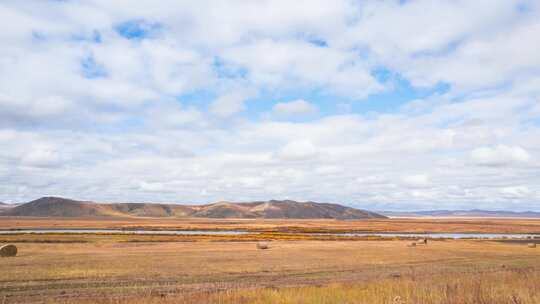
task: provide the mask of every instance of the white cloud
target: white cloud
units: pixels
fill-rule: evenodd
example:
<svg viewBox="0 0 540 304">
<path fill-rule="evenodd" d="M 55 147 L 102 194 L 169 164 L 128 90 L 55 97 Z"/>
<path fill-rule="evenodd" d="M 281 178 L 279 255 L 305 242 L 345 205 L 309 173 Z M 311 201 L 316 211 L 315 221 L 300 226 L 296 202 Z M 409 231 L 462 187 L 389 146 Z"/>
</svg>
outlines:
<svg viewBox="0 0 540 304">
<path fill-rule="evenodd" d="M 531 192 L 527 186 L 510 186 L 508 187 L 503 187 L 500 191 L 501 194 L 506 197 L 511 198 L 518 199 L 528 197 L 531 193 Z"/>
<path fill-rule="evenodd" d="M 23 156 L 21 160 L 21 163 L 26 166 L 38 167 L 45 168 L 56 167 L 62 165 L 62 161 L 63 161 L 57 152 L 49 148 L 43 147 L 42 148 L 38 147 L 34 147 L 34 148 Z"/>
<path fill-rule="evenodd" d="M 167 190 L 164 184 L 160 183 L 154 183 L 144 182 L 144 181 L 139 183 L 139 189 L 143 191 L 150 192 L 162 192 L 167 191 Z"/>
<path fill-rule="evenodd" d="M 424 174 L 418 174 L 416 175 L 409 175 L 402 177 L 402 181 L 406 184 L 404 185 L 414 188 L 422 188 L 429 187 L 431 184 L 429 176 L 428 176 Z M 423 193 L 425 192 L 420 192 Z"/>
<path fill-rule="evenodd" d="M 398 1 L 390 2 L 308 1 L 200 2 L 110 1 L 97 0 L 87 2 L 63 1 L 2 2 L 0 12 L 0 88 L 0 200 L 17 201 L 28 200 L 47 193 L 91 200 L 205 202 L 218 199 L 245 200 L 285 197 L 347 203 L 370 209 L 491 208 L 537 209 L 540 198 L 539 154 L 540 150 L 540 106 L 538 41 L 540 8 L 536 1 Z M 150 37 L 127 39 L 114 30 L 119 24 L 135 20 L 158 26 Z M 293 118 L 311 114 L 309 121 Z"/>
<path fill-rule="evenodd" d="M 318 149 L 314 146 L 312 142 L 308 140 L 300 140 L 298 141 L 294 141 L 287 144 L 279 151 L 278 155 L 281 159 L 286 160 L 306 160 L 315 157 L 318 153 Z"/>
<path fill-rule="evenodd" d="M 318 112 L 318 108 L 314 105 L 304 100 L 300 99 L 299 100 L 295 100 L 288 102 L 281 102 L 274 105 L 273 109 L 273 113 L 282 116 L 310 115 Z"/>
<path fill-rule="evenodd" d="M 224 58 L 236 65 L 246 68 L 250 73 L 250 78 L 258 85 L 271 88 L 278 87 L 282 90 L 314 87 L 323 89 L 336 94 L 354 99 L 362 99 L 373 93 L 383 90 L 383 86 L 377 82 L 371 74 L 369 64 L 360 60 L 355 52 L 331 48 L 321 48 L 306 42 L 290 41 L 277 42 L 269 39 L 264 39 L 253 43 L 228 49 L 224 54 Z"/>
<path fill-rule="evenodd" d="M 498 2 L 480 1 L 469 2 L 465 1 L 434 1 L 401 3 L 395 2 L 368 2 L 362 8 L 362 12 L 355 25 L 347 29 L 347 33 L 340 42 L 347 46 L 354 45 L 367 47 L 374 59 L 384 65 L 398 70 L 416 85 L 430 86 L 440 82 L 446 82 L 454 85 L 455 89 L 466 89 L 488 88 L 512 80 L 515 76 L 527 71 L 533 66 L 539 67 L 540 59 L 532 52 L 538 45 L 538 40 L 530 39 L 538 30 L 538 4 L 532 1 L 520 3 L 513 1 Z M 393 20 L 390 25 L 387 20 Z"/>
<path fill-rule="evenodd" d="M 477 148 L 471 151 L 471 157 L 474 162 L 479 165 L 490 166 L 502 166 L 523 163 L 527 163 L 531 158 L 530 154 L 524 149 L 518 146 L 497 145 L 493 147 L 483 147 Z"/>
<path fill-rule="evenodd" d="M 222 117 L 228 117 L 233 115 L 244 110 L 244 102 L 249 98 L 255 94 L 251 91 L 245 90 L 239 90 L 231 93 L 224 94 L 213 101 L 210 105 L 209 111 L 213 114 Z"/>
<path fill-rule="evenodd" d="M 328 165 L 324 165 L 326 166 L 320 166 L 316 168 L 315 169 L 315 173 L 323 175 L 339 174 L 339 173 L 343 172 L 343 169 L 338 166 Z"/>
</svg>

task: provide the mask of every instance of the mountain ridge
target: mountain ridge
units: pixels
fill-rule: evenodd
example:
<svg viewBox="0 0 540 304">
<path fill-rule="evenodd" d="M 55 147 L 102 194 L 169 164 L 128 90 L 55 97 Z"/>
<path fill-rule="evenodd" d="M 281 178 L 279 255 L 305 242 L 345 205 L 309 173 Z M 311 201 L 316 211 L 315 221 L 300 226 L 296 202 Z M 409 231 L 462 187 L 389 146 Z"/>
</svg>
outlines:
<svg viewBox="0 0 540 304">
<path fill-rule="evenodd" d="M 12 204 L 1 202 L 0 203 L 0 210 L 7 209 L 9 209 L 17 206 L 17 204 Z"/>
<path fill-rule="evenodd" d="M 65 217 L 169 217 L 183 218 L 188 217 L 213 218 L 257 218 L 280 219 L 354 219 L 387 218 L 379 214 L 365 210 L 348 207 L 337 204 L 310 202 L 298 202 L 290 200 L 277 200 L 246 202 L 241 203 L 231 202 L 220 202 L 202 205 L 185 205 L 154 203 L 100 203 L 89 201 L 82 201 L 58 197 L 44 197 L 3 211 L 0 215 L 5 216 Z"/>
</svg>

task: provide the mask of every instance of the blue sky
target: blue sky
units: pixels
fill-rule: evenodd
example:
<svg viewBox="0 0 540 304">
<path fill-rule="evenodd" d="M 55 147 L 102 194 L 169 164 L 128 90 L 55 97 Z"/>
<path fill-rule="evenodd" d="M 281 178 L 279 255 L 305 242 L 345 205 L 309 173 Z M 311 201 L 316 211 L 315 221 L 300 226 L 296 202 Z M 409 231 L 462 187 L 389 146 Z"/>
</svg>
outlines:
<svg viewBox="0 0 540 304">
<path fill-rule="evenodd" d="M 333 202 L 375 210 L 463 209 L 476 208 L 540 211 L 540 56 L 540 7 L 536 1 L 298 1 L 200 2 L 180 1 L 89 1 L 8 1 L 0 3 L 0 19 L 5 30 L 0 33 L 0 153 L 0 201 L 21 202 L 49 194 L 98 201 L 142 201 L 188 203 L 282 199 Z"/>
</svg>

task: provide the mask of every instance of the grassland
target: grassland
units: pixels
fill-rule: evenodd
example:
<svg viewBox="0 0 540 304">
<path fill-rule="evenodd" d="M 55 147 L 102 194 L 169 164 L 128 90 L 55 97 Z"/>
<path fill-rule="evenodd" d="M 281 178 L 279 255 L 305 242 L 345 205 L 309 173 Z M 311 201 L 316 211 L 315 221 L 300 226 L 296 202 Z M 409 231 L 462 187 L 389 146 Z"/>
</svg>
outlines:
<svg viewBox="0 0 540 304">
<path fill-rule="evenodd" d="M 401 232 L 420 233 L 424 232 L 469 233 L 540 233 L 540 219 L 496 218 L 409 218 L 370 220 L 350 220 L 346 221 L 334 220 L 258 219 L 212 219 L 190 218 L 90 218 L 40 218 L 18 217 L 0 217 L 0 230 L 13 229 L 58 228 L 91 228 L 114 229 L 149 229 L 153 230 L 166 229 L 201 230 L 242 230 L 258 232 L 262 231 L 271 232 L 352 232 L 356 231 L 365 232 Z"/>
<path fill-rule="evenodd" d="M 34 302 L 39 303 L 77 302 L 98 303 L 142 303 L 167 300 L 171 303 L 201 303 L 202 298 L 208 303 L 336 303 L 341 299 L 348 299 L 349 303 L 390 303 L 382 300 L 398 296 L 407 299 L 426 297 L 431 285 L 438 292 L 447 287 L 457 292 L 462 288 L 499 289 L 516 290 L 521 303 L 536 303 L 539 291 L 525 284 L 519 289 L 514 289 L 500 278 L 508 277 L 508 282 L 539 282 L 540 251 L 517 243 L 463 240 L 432 241 L 427 246 L 407 247 L 408 241 L 358 241 L 282 240 L 272 241 L 270 250 L 257 250 L 254 241 L 225 241 L 211 238 L 171 239 L 152 242 L 145 236 L 96 235 L 92 236 L 39 235 L 18 243 L 20 253 L 19 257 L 1 259 L 0 270 L 0 303 Z M 365 294 L 366 299 L 379 299 L 369 302 L 354 302 L 355 296 Z M 475 282 L 475 278 L 492 285 L 468 286 L 469 282 Z M 328 293 L 336 295 L 334 300 L 315 300 Z M 432 301 L 432 303 L 454 303 L 450 302 Z M 74 242 L 76 237 L 85 242 Z M 307 302 L 300 299 L 314 299 Z"/>
<path fill-rule="evenodd" d="M 497 272 L 485 273 L 469 273 L 453 276 L 448 274 L 431 276 L 428 280 L 413 274 L 403 278 L 392 278 L 371 282 L 350 284 L 338 283 L 321 286 L 274 288 L 239 289 L 213 293 L 198 293 L 170 295 L 150 293 L 134 299 L 120 299 L 108 298 L 105 303 L 131 303 L 135 304 L 150 303 L 177 303 L 194 304 L 203 303 L 236 304 L 302 304 L 306 303 L 335 304 L 369 303 L 376 304 L 434 303 L 447 304 L 518 304 L 540 303 L 540 294 L 538 283 L 540 276 L 538 272 L 530 270 L 502 270 Z M 67 300 L 62 303 L 95 303 L 91 301 Z"/>
<path fill-rule="evenodd" d="M 407 247 L 410 241 L 397 238 L 359 237 L 340 237 L 325 235 L 302 235 L 281 232 L 322 230 L 327 231 L 359 231 L 386 229 L 391 231 L 413 221 L 419 227 L 409 227 L 407 231 L 422 229 L 430 230 L 440 223 L 439 231 L 534 232 L 540 221 L 483 219 L 479 220 L 430 220 L 342 221 L 180 220 L 161 223 L 152 219 L 138 221 L 84 220 L 78 223 L 70 220 L 57 222 L 40 219 L 10 219 L 11 228 L 61 227 L 82 228 L 107 228 L 150 227 L 154 229 L 234 229 L 242 227 L 255 231 L 268 231 L 261 234 L 229 235 L 197 235 L 47 234 L 26 234 L 0 235 L 0 243 L 14 243 L 20 248 L 18 257 L 0 259 L 0 303 L 190 303 L 329 303 L 389 303 L 393 304 L 432 303 L 456 304 L 473 303 L 540 303 L 540 248 L 528 248 L 524 242 L 476 240 L 432 240 L 426 245 Z M 270 250 L 258 250 L 255 245 L 260 239 L 269 242 Z M 0 226 L 8 227 L 3 220 Z"/>
</svg>

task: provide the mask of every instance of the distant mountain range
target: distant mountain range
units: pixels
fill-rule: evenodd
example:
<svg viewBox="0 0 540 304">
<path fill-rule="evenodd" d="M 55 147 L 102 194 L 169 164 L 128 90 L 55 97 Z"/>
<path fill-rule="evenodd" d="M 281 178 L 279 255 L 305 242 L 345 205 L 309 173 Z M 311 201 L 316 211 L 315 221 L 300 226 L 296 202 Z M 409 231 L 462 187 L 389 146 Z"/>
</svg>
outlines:
<svg viewBox="0 0 540 304">
<path fill-rule="evenodd" d="M 15 204 L 9 204 L 1 202 L 0 203 L 0 210 L 2 209 L 6 209 L 14 207 L 18 206 Z"/>
<path fill-rule="evenodd" d="M 383 211 L 377 212 L 383 215 L 390 217 L 509 217 L 532 218 L 540 218 L 540 212 L 527 211 L 523 212 L 518 212 L 498 210 L 493 211 L 476 209 L 470 210 L 444 210 L 422 211 L 405 212 L 393 211 Z"/>
<path fill-rule="evenodd" d="M 45 197 L 23 204 L 8 204 L 0 202 L 0 216 L 66 217 L 74 218 L 81 217 L 155 217 L 184 218 L 188 217 L 211 218 L 257 218 L 280 219 L 377 219 L 389 217 L 505 217 L 540 218 L 540 212 L 528 211 L 524 212 L 479 210 L 481 209 L 462 210 L 402 211 L 389 211 L 371 212 L 335 204 L 311 202 L 298 202 L 290 200 L 278 200 L 247 202 L 243 203 L 223 202 L 201 205 L 158 204 L 150 203 L 101 203 L 75 200 L 58 197 Z"/>
<path fill-rule="evenodd" d="M 335 204 L 310 202 L 299 202 L 288 200 L 273 200 L 242 203 L 222 202 L 204 205 L 153 204 L 149 203 L 100 203 L 74 200 L 57 197 L 45 197 L 13 207 L 0 209 L 0 216 L 64 217 L 173 217 L 182 218 L 189 217 L 212 218 L 252 218 L 289 219 L 356 219 L 385 218 L 385 216 L 376 213 Z"/>
</svg>

